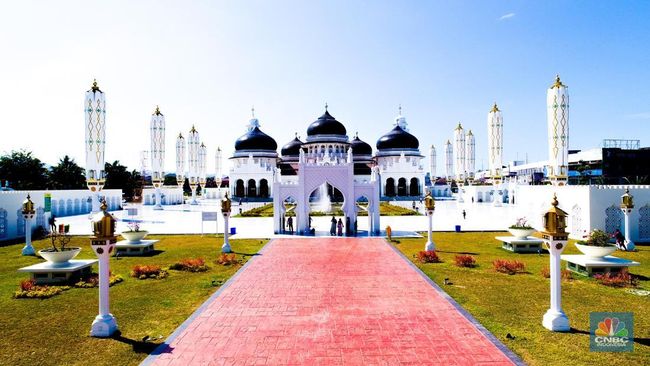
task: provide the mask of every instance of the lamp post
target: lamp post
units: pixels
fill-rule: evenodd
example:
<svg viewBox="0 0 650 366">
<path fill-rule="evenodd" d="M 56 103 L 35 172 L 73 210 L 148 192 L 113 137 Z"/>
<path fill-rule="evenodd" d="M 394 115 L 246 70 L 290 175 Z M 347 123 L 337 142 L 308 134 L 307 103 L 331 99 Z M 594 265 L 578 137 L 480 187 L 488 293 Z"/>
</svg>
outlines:
<svg viewBox="0 0 650 366">
<path fill-rule="evenodd" d="M 22 250 L 22 256 L 30 256 L 35 255 L 35 251 L 32 245 L 31 237 L 32 231 L 32 223 L 31 223 L 35 213 L 34 204 L 31 199 L 29 193 L 26 199 L 22 205 L 22 214 L 25 220 L 25 245 Z"/>
<path fill-rule="evenodd" d="M 99 259 L 99 313 L 95 318 L 92 324 L 90 334 L 94 337 L 110 337 L 118 328 L 115 318 L 109 311 L 109 288 L 110 266 L 109 259 L 115 246 L 116 241 L 115 230 L 116 219 L 110 213 L 106 212 L 107 206 L 104 200 L 100 208 L 102 210 L 92 218 L 92 226 L 94 235 L 90 238 L 91 242 L 91 247 Z"/>
<path fill-rule="evenodd" d="M 155 189 L 156 203 L 153 210 L 163 210 L 162 201 L 161 187 L 164 183 L 164 168 L 165 146 L 165 118 L 157 106 L 151 118 L 150 126 L 151 140 L 151 148 L 152 178 L 152 183 Z"/>
<path fill-rule="evenodd" d="M 221 209 L 224 219 L 224 242 L 221 249 L 221 253 L 230 253 L 232 252 L 229 241 L 229 219 L 231 208 L 231 201 L 228 196 L 227 191 L 224 198 L 221 202 Z"/>
<path fill-rule="evenodd" d="M 104 164 L 105 142 L 105 133 L 106 129 L 105 118 L 106 113 L 105 102 L 105 95 L 99 88 L 95 79 L 90 90 L 86 91 L 84 104 L 85 126 L 86 184 L 92 195 L 92 212 L 95 213 L 99 211 L 99 194 L 103 187 L 105 182 L 105 168 Z"/>
<path fill-rule="evenodd" d="M 630 215 L 633 210 L 634 206 L 633 200 L 633 196 L 629 194 L 629 189 L 626 188 L 625 192 L 621 198 L 621 203 L 620 207 L 623 212 L 624 216 L 625 230 L 625 245 L 626 251 L 631 251 L 635 250 L 635 245 L 631 238 Z"/>
<path fill-rule="evenodd" d="M 428 219 L 428 239 L 425 246 L 425 251 L 431 251 L 435 250 L 435 244 L 432 239 L 432 219 L 435 208 L 435 202 L 432 196 L 430 190 L 425 197 L 425 208 L 427 213 Z"/>
<path fill-rule="evenodd" d="M 558 201 L 556 195 L 554 195 L 551 208 L 543 217 L 543 221 L 544 229 L 541 233 L 550 254 L 550 307 L 544 315 L 542 325 L 551 331 L 562 332 L 570 331 L 569 321 L 561 306 L 561 292 L 560 255 L 566 247 L 568 239 L 568 234 L 565 230 L 567 213 L 558 207 Z"/>
</svg>

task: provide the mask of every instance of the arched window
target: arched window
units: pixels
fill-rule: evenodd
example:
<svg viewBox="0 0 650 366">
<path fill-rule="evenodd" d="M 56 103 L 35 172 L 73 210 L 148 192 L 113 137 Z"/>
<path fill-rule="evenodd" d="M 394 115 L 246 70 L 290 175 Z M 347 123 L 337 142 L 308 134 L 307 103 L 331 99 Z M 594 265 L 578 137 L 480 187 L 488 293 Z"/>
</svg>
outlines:
<svg viewBox="0 0 650 366">
<path fill-rule="evenodd" d="M 247 197 L 257 197 L 256 181 L 254 179 L 250 179 L 249 178 L 248 183 Z"/>
<path fill-rule="evenodd" d="M 236 182 L 235 191 L 235 196 L 240 197 L 244 197 L 245 195 L 245 190 L 244 183 L 242 179 L 238 179 Z"/>
<path fill-rule="evenodd" d="M 4 238 L 8 236 L 8 228 L 7 211 L 4 209 L 0 208 L 0 238 Z"/>
<path fill-rule="evenodd" d="M 263 198 L 268 198 L 269 196 L 269 191 L 268 182 L 266 179 L 262 179 L 260 180 L 259 189 L 259 196 Z"/>
<path fill-rule="evenodd" d="M 418 196 L 420 195 L 419 182 L 418 178 L 413 177 L 410 181 L 410 183 L 409 192 L 410 196 Z"/>
<path fill-rule="evenodd" d="M 401 178 L 398 180 L 397 191 L 397 196 L 407 196 L 407 182 L 405 178 Z"/>
<path fill-rule="evenodd" d="M 395 181 L 393 178 L 389 178 L 386 180 L 385 195 L 386 196 L 391 197 L 395 196 Z"/>
</svg>

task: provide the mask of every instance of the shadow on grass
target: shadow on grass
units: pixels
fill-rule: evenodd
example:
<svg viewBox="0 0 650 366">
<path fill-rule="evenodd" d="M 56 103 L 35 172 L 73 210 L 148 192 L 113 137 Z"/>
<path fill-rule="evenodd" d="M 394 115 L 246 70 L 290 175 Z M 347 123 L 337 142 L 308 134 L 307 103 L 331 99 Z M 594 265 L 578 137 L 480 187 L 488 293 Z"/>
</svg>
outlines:
<svg viewBox="0 0 650 366">
<path fill-rule="evenodd" d="M 471 252 L 463 252 L 451 251 L 447 251 L 437 250 L 438 253 L 458 254 L 469 255 L 479 255 L 479 253 Z"/>
<path fill-rule="evenodd" d="M 236 254 L 244 256 L 258 256 L 262 254 L 257 253 L 246 253 L 233 251 L 230 253 L 235 254 Z"/>
<path fill-rule="evenodd" d="M 162 250 L 155 249 L 153 250 L 143 254 L 133 255 L 128 255 L 121 253 L 116 256 L 115 255 L 115 259 L 129 258 L 138 257 L 152 257 L 164 253 L 164 251 Z"/>
<path fill-rule="evenodd" d="M 164 342 L 155 342 L 147 341 L 135 340 L 122 336 L 121 332 L 118 330 L 111 338 L 119 342 L 127 344 L 131 346 L 134 352 L 139 353 L 143 353 L 150 354 L 159 346 Z"/>
</svg>

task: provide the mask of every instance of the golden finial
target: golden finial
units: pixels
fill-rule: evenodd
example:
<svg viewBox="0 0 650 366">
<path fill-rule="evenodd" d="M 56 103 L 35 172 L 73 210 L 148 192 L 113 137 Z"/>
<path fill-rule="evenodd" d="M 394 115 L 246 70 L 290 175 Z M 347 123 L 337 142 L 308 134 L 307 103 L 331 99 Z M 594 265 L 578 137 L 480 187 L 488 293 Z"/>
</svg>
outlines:
<svg viewBox="0 0 650 366">
<path fill-rule="evenodd" d="M 202 141 L 200 147 L 203 148 L 205 148 L 205 146 L 203 142 Z"/>
<path fill-rule="evenodd" d="M 558 88 L 566 86 L 561 82 L 559 74 L 557 74 L 556 76 L 555 83 L 551 86 L 551 90 L 553 88 Z"/>
<path fill-rule="evenodd" d="M 468 132 L 468 136 L 473 136 L 473 135 L 471 128 Z"/>
<path fill-rule="evenodd" d="M 500 111 L 498 107 L 496 102 L 494 102 L 494 104 L 491 110 L 491 112 L 496 112 Z"/>
<path fill-rule="evenodd" d="M 100 90 L 97 84 L 96 78 L 95 80 L 94 78 L 91 90 L 94 92 L 98 91 Z"/>
<path fill-rule="evenodd" d="M 195 133 L 198 131 L 196 130 L 194 125 L 192 125 L 192 127 L 190 131 L 190 133 Z"/>
<path fill-rule="evenodd" d="M 254 104 L 251 108 L 252 117 L 254 120 L 255 116 L 255 111 Z"/>
<path fill-rule="evenodd" d="M 553 198 L 551 203 L 553 207 L 557 207 L 559 203 L 559 201 L 558 201 L 556 193 L 554 193 Z"/>
<path fill-rule="evenodd" d="M 156 109 L 154 113 L 156 115 L 161 115 L 161 113 L 159 109 L 159 107 L 157 104 Z"/>
<path fill-rule="evenodd" d="M 185 138 L 181 135 L 183 134 L 179 132 L 178 137 L 179 139 L 183 139 Z"/>
<path fill-rule="evenodd" d="M 326 101 L 325 106 L 326 112 L 328 109 L 328 104 Z"/>
<path fill-rule="evenodd" d="M 402 107 L 400 102 L 398 109 L 399 113 L 399 116 L 403 115 L 402 114 Z"/>
<path fill-rule="evenodd" d="M 456 130 L 463 130 L 463 128 L 461 124 L 461 122 L 459 122 L 457 128 L 456 126 Z"/>
</svg>

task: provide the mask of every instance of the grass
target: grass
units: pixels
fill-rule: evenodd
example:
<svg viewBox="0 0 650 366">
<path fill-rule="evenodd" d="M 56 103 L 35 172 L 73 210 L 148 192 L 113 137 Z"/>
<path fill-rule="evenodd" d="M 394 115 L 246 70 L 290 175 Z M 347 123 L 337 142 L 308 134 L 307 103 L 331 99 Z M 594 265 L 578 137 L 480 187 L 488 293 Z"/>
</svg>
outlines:
<svg viewBox="0 0 650 366">
<path fill-rule="evenodd" d="M 631 294 L 624 289 L 604 286 L 591 279 L 576 275 L 572 281 L 562 281 L 562 304 L 573 331 L 569 333 L 553 333 L 544 328 L 541 323 L 543 315 L 549 307 L 549 280 L 541 275 L 542 268 L 549 266 L 549 255 L 525 254 L 516 254 L 500 249 L 500 243 L 493 237 L 504 233 L 434 233 L 433 238 L 442 263 L 422 264 L 417 259 L 417 253 L 424 249 L 425 239 L 402 239 L 395 246 L 498 338 L 530 365 L 582 365 L 647 364 L 650 359 L 650 320 L 649 311 L 650 297 Z M 589 312 L 634 312 L 634 334 L 636 340 L 633 353 L 589 352 Z M 639 289 L 650 290 L 650 246 L 636 246 L 640 251 L 631 253 L 617 252 L 616 256 L 641 262 L 641 266 L 631 268 L 630 273 L 640 276 Z M 519 260 L 527 266 L 524 273 L 509 275 L 496 272 L 492 264 L 495 259 Z M 463 254 L 472 255 L 476 260 L 477 268 L 464 268 L 454 265 L 454 257 Z M 579 254 L 571 241 L 564 254 Z M 450 285 L 444 285 L 444 278 L 449 278 Z M 516 338 L 510 340 L 505 336 L 509 333 Z"/>
<path fill-rule="evenodd" d="M 98 310 L 98 289 L 73 288 L 46 300 L 28 299 L 11 299 L 12 294 L 18 289 L 20 280 L 28 278 L 27 274 L 15 271 L 21 267 L 41 262 L 41 258 L 20 256 L 22 244 L 0 247 L 0 326 L 2 332 L 0 339 L 0 364 L 15 365 L 135 365 L 142 361 L 151 351 L 169 335 L 223 283 L 239 269 L 242 265 L 222 266 L 214 263 L 219 253 L 222 238 L 181 235 L 149 238 L 161 240 L 155 245 L 160 254 L 147 257 L 123 257 L 117 260 L 111 258 L 111 271 L 124 277 L 124 281 L 110 288 L 111 311 L 117 320 L 122 335 L 113 339 L 97 339 L 89 336 L 90 326 Z M 171 270 L 167 278 L 159 280 L 139 280 L 128 276 L 132 267 L 138 264 L 168 266 L 183 259 L 201 256 L 211 268 L 205 272 L 194 273 Z M 267 240 L 252 240 L 230 240 L 234 252 L 255 254 Z M 78 258 L 95 258 L 90 248 L 88 238 L 74 237 L 69 245 L 84 247 Z M 45 241 L 34 241 L 35 250 L 43 249 L 49 244 Z M 245 261 L 251 257 L 237 254 L 238 258 Z M 156 341 L 143 342 L 145 336 Z"/>
<path fill-rule="evenodd" d="M 388 203 L 389 202 L 380 202 L 380 215 L 385 216 L 406 216 L 421 215 L 417 211 Z M 247 211 L 237 215 L 234 217 L 273 217 L 273 204 L 270 203 Z M 338 203 L 332 203 L 332 212 L 327 213 L 315 211 L 311 212 L 311 216 L 328 216 L 330 215 L 341 216 L 345 215 L 341 209 L 342 205 Z M 358 210 L 358 216 L 367 216 L 367 211 L 363 210 Z M 291 210 L 288 215 L 294 215 Z"/>
</svg>

